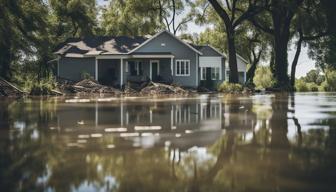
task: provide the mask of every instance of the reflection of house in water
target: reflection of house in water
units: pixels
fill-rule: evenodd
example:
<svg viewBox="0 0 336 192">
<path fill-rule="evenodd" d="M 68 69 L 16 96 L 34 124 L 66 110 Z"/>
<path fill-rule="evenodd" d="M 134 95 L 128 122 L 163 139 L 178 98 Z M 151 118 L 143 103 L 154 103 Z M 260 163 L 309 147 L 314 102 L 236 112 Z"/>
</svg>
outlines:
<svg viewBox="0 0 336 192">
<path fill-rule="evenodd" d="M 255 126 L 256 120 L 256 115 L 252 110 L 253 104 L 248 101 L 244 101 L 236 100 L 231 103 L 227 104 L 223 104 L 222 115 L 223 115 L 222 122 L 221 121 L 223 130 L 224 129 L 237 131 L 250 132 L 253 128 Z"/>
<path fill-rule="evenodd" d="M 173 146 L 186 149 L 195 146 L 203 146 L 211 144 L 222 135 L 222 128 L 226 129 L 231 127 L 241 129 L 252 128 L 248 113 L 242 116 L 240 112 L 234 113 L 235 107 L 223 105 L 219 100 L 209 100 L 191 101 L 185 100 L 183 101 L 167 102 L 163 101 L 155 102 L 125 102 L 121 101 L 117 103 L 90 103 L 83 105 L 75 105 L 67 104 L 61 107 L 57 113 L 58 120 L 56 125 L 61 131 L 65 131 L 67 135 L 72 135 L 73 139 L 82 138 L 89 138 L 93 135 L 103 137 L 111 135 L 130 140 L 133 138 L 145 138 L 149 136 L 156 137 L 155 142 L 151 144 L 154 146 L 161 146 L 168 142 Z"/>
</svg>

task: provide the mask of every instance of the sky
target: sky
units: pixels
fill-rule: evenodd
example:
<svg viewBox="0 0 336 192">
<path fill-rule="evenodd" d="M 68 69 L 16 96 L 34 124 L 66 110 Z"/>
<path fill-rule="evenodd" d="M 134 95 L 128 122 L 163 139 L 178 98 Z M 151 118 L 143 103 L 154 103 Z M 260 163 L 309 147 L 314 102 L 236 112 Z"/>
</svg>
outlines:
<svg viewBox="0 0 336 192">
<path fill-rule="evenodd" d="M 315 68 L 315 62 L 308 57 L 308 51 L 306 47 L 303 47 L 300 55 L 296 71 L 296 77 L 298 78 L 306 75 L 306 73 Z M 191 22 L 191 23 L 188 24 L 188 27 L 186 32 L 191 34 L 195 33 L 199 33 L 198 34 L 202 32 L 206 29 L 206 26 L 202 26 L 196 25 L 197 24 Z M 289 64 L 288 71 L 290 74 L 291 69 L 290 69 L 292 61 L 294 57 L 295 53 L 295 47 L 293 46 L 291 46 L 291 48 L 288 53 L 288 60 Z M 107 5 L 110 0 L 97 0 L 98 5 L 104 6 L 102 5 Z"/>
</svg>

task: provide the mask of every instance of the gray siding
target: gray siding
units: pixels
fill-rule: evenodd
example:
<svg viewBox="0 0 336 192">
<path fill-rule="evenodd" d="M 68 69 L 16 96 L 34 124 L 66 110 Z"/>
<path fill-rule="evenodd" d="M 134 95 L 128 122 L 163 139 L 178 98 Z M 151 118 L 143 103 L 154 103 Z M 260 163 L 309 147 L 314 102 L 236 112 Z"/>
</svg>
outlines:
<svg viewBox="0 0 336 192">
<path fill-rule="evenodd" d="M 120 85 L 120 59 L 99 59 L 98 62 L 98 81 L 103 84 L 116 86 L 116 84 Z"/>
<path fill-rule="evenodd" d="M 77 81 L 81 80 L 81 74 L 84 72 L 88 73 L 93 77 L 95 77 L 95 58 L 69 58 L 61 57 L 59 61 L 59 73 L 58 75 L 59 77 L 75 81 Z"/>
<path fill-rule="evenodd" d="M 146 52 L 150 53 L 157 52 L 169 52 L 173 54 L 175 56 L 174 61 L 173 71 L 174 73 L 173 78 L 175 83 L 183 86 L 196 87 L 198 86 L 198 77 L 196 77 L 196 74 L 198 67 L 196 60 L 196 56 L 198 61 L 198 57 L 195 51 L 190 48 L 177 40 L 169 34 L 167 32 L 163 32 L 158 36 L 154 39 L 149 42 L 142 47 L 135 51 L 135 53 L 138 52 Z M 190 60 L 190 76 L 176 76 L 176 62 L 175 62 L 177 59 L 181 59 Z M 167 65 L 167 68 L 170 68 L 170 62 L 163 62 Z M 165 43 L 165 47 L 160 44 Z"/>
</svg>

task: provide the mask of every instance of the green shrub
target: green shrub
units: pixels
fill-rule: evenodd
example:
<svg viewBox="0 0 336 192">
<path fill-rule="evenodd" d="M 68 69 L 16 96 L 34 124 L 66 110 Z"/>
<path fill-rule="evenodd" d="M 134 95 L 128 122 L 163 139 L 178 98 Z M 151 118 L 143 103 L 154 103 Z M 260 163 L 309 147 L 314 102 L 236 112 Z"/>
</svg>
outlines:
<svg viewBox="0 0 336 192">
<path fill-rule="evenodd" d="M 273 76 L 269 67 L 263 66 L 261 66 L 256 69 L 254 78 L 253 79 L 254 84 L 255 84 L 257 89 L 261 89 L 268 88 L 274 86 L 275 82 L 273 78 Z"/>
<path fill-rule="evenodd" d="M 312 92 L 316 92 L 319 91 L 319 86 L 315 83 L 311 82 L 313 83 L 307 83 L 308 90 Z"/>
<path fill-rule="evenodd" d="M 225 81 L 219 85 L 218 90 L 220 92 L 233 93 L 238 92 L 242 92 L 243 90 L 243 86 L 240 84 L 230 83 L 226 81 Z"/>
<path fill-rule="evenodd" d="M 328 90 L 328 85 L 326 81 L 324 81 L 324 83 L 323 81 L 319 87 L 319 91 L 323 92 L 327 92 Z"/>
<path fill-rule="evenodd" d="M 299 79 L 295 81 L 295 87 L 296 91 L 301 92 L 305 92 L 309 91 L 309 89 L 307 84 L 303 79 Z"/>
<path fill-rule="evenodd" d="M 94 77 L 90 75 L 92 74 L 87 73 L 89 72 L 83 71 L 81 73 L 81 78 L 82 80 L 89 79 L 93 80 L 94 78 Z"/>
<path fill-rule="evenodd" d="M 51 93 L 51 90 L 55 89 L 57 87 L 57 83 L 55 77 L 50 73 L 47 77 L 43 78 L 38 81 L 38 79 L 35 74 L 29 73 L 27 74 L 19 75 L 19 74 L 14 76 L 13 81 L 22 90 L 28 93 L 30 93 L 34 95 L 46 95 Z"/>
<path fill-rule="evenodd" d="M 303 78 L 296 80 L 295 84 L 295 88 L 297 92 L 316 92 L 320 90 L 320 88 L 317 84 L 313 82 L 307 83 L 304 78 Z"/>
<path fill-rule="evenodd" d="M 57 87 L 57 83 L 55 77 L 51 74 L 50 74 L 45 78 L 44 78 L 39 81 L 34 81 L 30 90 L 28 91 L 33 95 L 47 95 L 52 93 L 52 90 L 56 88 Z"/>
<path fill-rule="evenodd" d="M 325 81 L 320 85 L 322 86 L 324 91 L 329 91 L 331 92 L 336 91 L 336 70 L 327 69 L 325 75 Z"/>
</svg>

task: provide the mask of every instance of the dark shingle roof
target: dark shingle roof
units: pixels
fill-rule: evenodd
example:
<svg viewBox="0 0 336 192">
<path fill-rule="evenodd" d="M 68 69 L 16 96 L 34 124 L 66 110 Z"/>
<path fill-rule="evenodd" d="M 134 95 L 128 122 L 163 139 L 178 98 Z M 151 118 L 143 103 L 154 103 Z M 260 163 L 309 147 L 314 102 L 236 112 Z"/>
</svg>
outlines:
<svg viewBox="0 0 336 192">
<path fill-rule="evenodd" d="M 190 43 L 189 43 L 190 45 L 199 51 L 202 52 L 203 55 L 201 56 L 224 56 L 224 55 L 212 47 L 208 45 L 197 45 Z"/>
<path fill-rule="evenodd" d="M 102 54 L 123 54 L 127 53 L 141 44 L 149 38 L 139 36 L 135 37 L 121 36 L 93 36 L 95 37 L 75 38 L 70 38 L 65 42 L 59 45 L 56 49 L 55 54 L 63 55 L 68 54 L 81 55 Z"/>
</svg>

